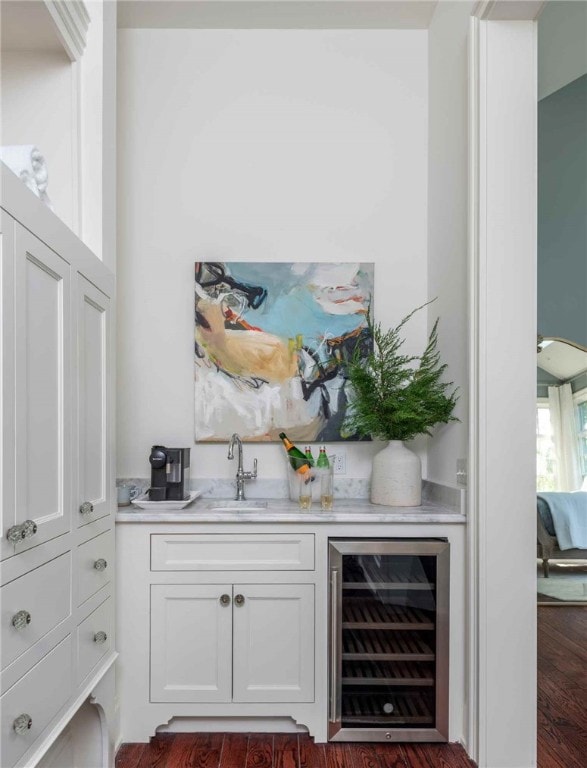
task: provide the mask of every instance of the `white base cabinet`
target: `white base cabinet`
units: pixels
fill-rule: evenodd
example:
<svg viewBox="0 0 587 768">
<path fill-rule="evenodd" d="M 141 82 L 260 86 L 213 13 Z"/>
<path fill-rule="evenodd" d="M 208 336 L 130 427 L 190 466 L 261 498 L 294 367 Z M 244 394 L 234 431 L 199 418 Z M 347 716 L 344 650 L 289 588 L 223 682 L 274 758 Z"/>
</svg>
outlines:
<svg viewBox="0 0 587 768">
<path fill-rule="evenodd" d="M 314 584 L 241 584 L 233 586 L 233 702 L 312 702 L 314 698 Z"/>
<path fill-rule="evenodd" d="M 185 516 L 166 522 L 162 514 L 122 512 L 116 526 L 117 588 L 117 678 L 122 742 L 147 742 L 158 730 L 183 731 L 308 731 L 317 742 L 328 741 L 329 691 L 329 625 L 333 619 L 328 598 L 328 546 L 333 538 L 449 538 L 451 557 L 450 741 L 463 739 L 464 724 L 464 525 L 413 521 L 385 522 L 358 521 L 340 522 L 284 521 L 267 509 L 268 522 L 200 520 L 198 501 Z"/>
<path fill-rule="evenodd" d="M 316 681 L 322 691 L 324 666 L 316 656 L 315 620 L 322 579 L 316 568 L 314 533 L 302 529 L 248 526 L 226 531 L 219 527 L 161 523 L 117 526 L 117 641 L 120 658 L 118 673 L 122 741 L 147 741 L 157 729 L 176 719 L 179 729 L 191 717 L 209 726 L 211 717 L 223 722 L 255 718 L 257 723 L 274 719 L 316 732 L 326 730 L 320 721 L 325 707 L 316 697 Z"/>
<path fill-rule="evenodd" d="M 311 702 L 314 698 L 314 584 L 245 584 L 177 585 L 152 585 L 151 590 L 151 684 L 150 701 L 155 702 L 256 702 Z"/>
<path fill-rule="evenodd" d="M 227 702 L 231 700 L 232 674 L 231 664 L 232 650 L 232 608 L 227 591 L 231 587 L 219 585 L 166 585 L 151 586 L 151 691 L 150 700 L 154 702 Z"/>
</svg>

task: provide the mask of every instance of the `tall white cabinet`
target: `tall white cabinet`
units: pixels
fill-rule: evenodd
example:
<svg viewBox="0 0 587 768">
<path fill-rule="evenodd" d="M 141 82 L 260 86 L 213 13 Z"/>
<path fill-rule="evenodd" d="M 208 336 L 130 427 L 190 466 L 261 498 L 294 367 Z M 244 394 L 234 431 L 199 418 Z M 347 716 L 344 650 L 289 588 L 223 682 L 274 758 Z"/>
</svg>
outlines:
<svg viewBox="0 0 587 768">
<path fill-rule="evenodd" d="M 1 390 L 2 404 L 0 507 L 2 526 L 0 574 L 1 624 L 0 735 L 2 768 L 37 765 L 87 700 L 100 709 L 92 738 L 100 743 L 101 766 L 112 765 L 114 730 L 114 553 L 113 510 L 115 505 L 112 460 L 112 308 L 115 278 L 84 244 L 3 166 L 1 294 L 2 350 Z"/>
</svg>

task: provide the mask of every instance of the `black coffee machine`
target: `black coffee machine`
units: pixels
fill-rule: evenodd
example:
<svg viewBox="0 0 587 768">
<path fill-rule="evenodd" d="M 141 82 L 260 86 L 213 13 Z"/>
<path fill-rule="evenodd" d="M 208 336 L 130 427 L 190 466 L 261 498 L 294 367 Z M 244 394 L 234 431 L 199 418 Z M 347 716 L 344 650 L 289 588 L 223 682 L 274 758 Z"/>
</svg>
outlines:
<svg viewBox="0 0 587 768">
<path fill-rule="evenodd" d="M 151 465 L 151 486 L 149 490 L 149 497 L 150 501 L 181 500 L 188 499 L 189 493 L 190 448 L 168 448 L 163 446 L 155 445 L 151 450 L 149 461 Z"/>
</svg>

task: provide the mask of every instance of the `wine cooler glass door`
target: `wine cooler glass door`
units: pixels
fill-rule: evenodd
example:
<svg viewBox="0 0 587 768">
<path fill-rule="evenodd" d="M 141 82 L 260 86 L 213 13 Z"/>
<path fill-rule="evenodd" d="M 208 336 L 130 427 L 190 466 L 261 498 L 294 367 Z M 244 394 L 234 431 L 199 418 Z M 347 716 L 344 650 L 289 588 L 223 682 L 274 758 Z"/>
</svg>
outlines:
<svg viewBox="0 0 587 768">
<path fill-rule="evenodd" d="M 331 541 L 330 560 L 331 615 L 330 704 L 330 738 L 344 740 L 447 740 L 448 624 L 448 543 L 428 540 Z"/>
</svg>

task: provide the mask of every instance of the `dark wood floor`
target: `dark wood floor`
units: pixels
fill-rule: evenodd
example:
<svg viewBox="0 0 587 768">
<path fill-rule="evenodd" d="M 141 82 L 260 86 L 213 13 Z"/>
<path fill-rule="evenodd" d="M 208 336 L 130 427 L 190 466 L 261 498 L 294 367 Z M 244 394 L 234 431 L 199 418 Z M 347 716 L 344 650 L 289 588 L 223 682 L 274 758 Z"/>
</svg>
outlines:
<svg viewBox="0 0 587 768">
<path fill-rule="evenodd" d="M 585 768 L 587 763 L 587 607 L 565 606 L 559 605 L 538 607 L 538 768 Z"/>
<path fill-rule="evenodd" d="M 164 734 L 151 740 L 150 744 L 123 744 L 116 757 L 116 768 L 469 768 L 473 765 L 458 745 L 441 745 L 337 744 L 315 745 L 309 737 L 292 735 L 220 734 Z M 558 606 L 538 608 L 538 768 L 584 768 L 587 764 L 587 611 L 582 607 L 562 607 Z"/>
<path fill-rule="evenodd" d="M 152 739 L 150 745 L 136 744 L 124 744 L 119 751 L 116 760 L 116 768 L 471 768 L 472 764 L 461 747 L 457 745 L 336 744 L 316 745 L 307 735 L 285 734 L 234 734 L 209 733 L 205 734 L 167 734 Z"/>
</svg>

